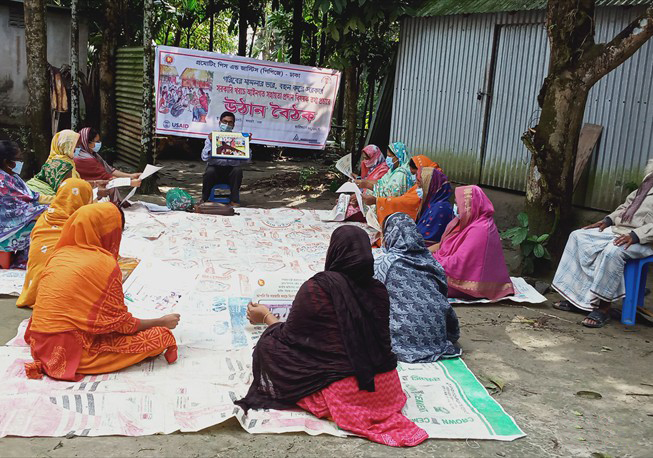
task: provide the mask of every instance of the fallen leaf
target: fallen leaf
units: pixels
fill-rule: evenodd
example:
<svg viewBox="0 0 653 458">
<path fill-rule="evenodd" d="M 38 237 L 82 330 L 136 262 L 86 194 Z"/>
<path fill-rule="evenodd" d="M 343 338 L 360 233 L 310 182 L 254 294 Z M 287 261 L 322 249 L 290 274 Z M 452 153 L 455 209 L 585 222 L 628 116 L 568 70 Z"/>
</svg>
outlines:
<svg viewBox="0 0 653 458">
<path fill-rule="evenodd" d="M 580 430 L 584 429 L 582 426 L 578 425 L 576 425 L 575 428 Z"/>
<path fill-rule="evenodd" d="M 56 450 L 63 447 L 64 446 L 62 442 L 60 440 L 59 443 L 52 449 L 55 450 Z"/>
<path fill-rule="evenodd" d="M 572 411 L 573 414 L 577 416 L 583 416 L 583 413 L 582 413 L 578 411 Z"/>
<path fill-rule="evenodd" d="M 498 393 L 503 392 L 505 385 L 505 381 L 498 377 L 493 375 L 481 374 L 479 377 L 483 383 L 484 387 L 490 391 L 494 394 Z"/>
<path fill-rule="evenodd" d="M 603 352 L 612 351 L 612 348 L 607 346 L 603 346 L 601 350 Z"/>
<path fill-rule="evenodd" d="M 576 393 L 577 396 L 589 399 L 597 400 L 602 398 L 602 396 L 600 393 L 593 391 L 581 390 Z"/>
<path fill-rule="evenodd" d="M 591 457 L 592 458 L 612 458 L 611 455 L 606 454 L 601 452 L 594 452 L 590 455 Z"/>
<path fill-rule="evenodd" d="M 585 438 L 579 437 L 578 439 L 579 441 L 583 441 L 583 442 L 587 440 Z"/>
</svg>

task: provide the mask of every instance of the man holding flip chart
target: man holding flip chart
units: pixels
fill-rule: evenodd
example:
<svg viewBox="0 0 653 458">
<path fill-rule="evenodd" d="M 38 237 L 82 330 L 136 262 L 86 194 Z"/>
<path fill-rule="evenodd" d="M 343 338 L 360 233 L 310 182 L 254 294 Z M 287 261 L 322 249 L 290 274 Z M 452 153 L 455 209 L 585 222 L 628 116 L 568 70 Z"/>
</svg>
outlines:
<svg viewBox="0 0 653 458">
<path fill-rule="evenodd" d="M 233 159 L 221 157 L 216 157 L 213 155 L 212 132 L 206 140 L 201 155 L 202 160 L 207 163 L 207 168 L 203 176 L 202 201 L 208 201 L 211 196 L 212 187 L 223 182 L 230 186 L 230 206 L 239 206 L 240 202 L 240 189 L 243 176 L 242 165 L 249 162 L 250 158 L 244 159 Z M 223 112 L 219 119 L 219 126 L 220 132 L 232 132 L 236 121 L 234 113 L 230 112 Z"/>
</svg>

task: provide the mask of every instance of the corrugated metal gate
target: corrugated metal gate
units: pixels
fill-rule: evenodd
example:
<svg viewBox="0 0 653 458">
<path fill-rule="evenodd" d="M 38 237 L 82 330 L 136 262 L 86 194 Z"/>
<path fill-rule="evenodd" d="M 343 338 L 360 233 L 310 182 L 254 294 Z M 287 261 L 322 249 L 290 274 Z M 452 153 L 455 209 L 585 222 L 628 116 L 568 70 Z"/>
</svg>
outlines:
<svg viewBox="0 0 653 458">
<path fill-rule="evenodd" d="M 116 90 L 117 132 L 117 147 L 118 159 L 139 168 L 141 150 L 142 126 L 141 118 L 143 107 L 142 95 L 143 91 L 143 62 L 144 52 L 142 46 L 132 48 L 122 48 L 117 51 Z"/>
<path fill-rule="evenodd" d="M 485 145 L 482 148 L 483 163 L 481 180 L 482 184 L 513 190 L 524 190 L 530 161 L 530 154 L 521 141 L 520 137 L 527 127 L 536 123 L 538 110 L 537 96 L 546 72 L 549 57 L 546 32 L 543 24 L 527 25 L 499 25 L 496 30 L 497 44 L 494 48 L 494 70 L 490 83 L 492 87 L 488 109 L 488 127 Z"/>
<path fill-rule="evenodd" d="M 542 11 L 442 16 L 427 18 L 409 18 L 403 21 L 395 82 L 390 141 L 404 141 L 409 149 L 418 154 L 426 154 L 441 164 L 451 179 L 465 183 L 482 183 L 513 190 L 524 190 L 528 157 L 520 140 L 521 135 L 538 116 L 536 96 L 543 81 L 548 60 L 548 41 L 543 27 L 544 15 Z M 604 125 L 603 135 L 576 194 L 577 204 L 610 211 L 623 201 L 632 185 L 638 185 L 648 158 L 653 156 L 653 80 L 651 76 L 653 57 L 653 41 L 649 41 L 623 64 L 598 82 L 589 94 L 584 122 Z M 596 8 L 596 40 L 604 42 L 610 40 L 641 12 L 641 7 L 627 8 Z M 485 92 L 493 93 L 493 98 L 482 96 Z"/>
</svg>

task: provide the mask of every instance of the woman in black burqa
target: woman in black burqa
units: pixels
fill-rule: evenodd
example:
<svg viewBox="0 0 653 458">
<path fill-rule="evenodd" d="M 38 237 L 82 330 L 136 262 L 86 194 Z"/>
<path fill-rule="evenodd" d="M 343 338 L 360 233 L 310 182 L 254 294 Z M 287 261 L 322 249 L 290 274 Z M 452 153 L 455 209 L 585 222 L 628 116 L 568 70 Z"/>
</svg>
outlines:
<svg viewBox="0 0 653 458">
<path fill-rule="evenodd" d="M 397 360 L 392 351 L 389 329 L 389 298 L 385 286 L 373 278 L 374 264 L 369 237 L 365 231 L 355 226 L 341 226 L 333 232 L 326 258 L 325 269 L 304 283 L 297 294 L 286 322 L 281 324 L 263 305 L 249 304 L 247 315 L 252 324 L 269 324 L 253 351 L 253 381 L 246 397 L 235 403 L 245 409 L 284 409 L 299 406 L 321 417 L 330 417 L 342 428 L 387 445 L 415 445 L 426 439 L 426 433 L 401 414 L 401 409 L 406 401 L 396 370 Z"/>
</svg>

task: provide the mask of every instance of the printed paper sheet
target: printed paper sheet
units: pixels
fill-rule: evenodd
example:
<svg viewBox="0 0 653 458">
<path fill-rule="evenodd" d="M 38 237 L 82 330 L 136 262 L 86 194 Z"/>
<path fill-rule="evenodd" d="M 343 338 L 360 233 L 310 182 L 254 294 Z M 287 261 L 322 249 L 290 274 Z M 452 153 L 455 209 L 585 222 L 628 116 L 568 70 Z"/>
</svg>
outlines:
<svg viewBox="0 0 653 458">
<path fill-rule="evenodd" d="M 0 436 L 128 435 L 132 436 L 200 430 L 234 417 L 250 433 L 277 433 L 302 431 L 312 435 L 323 434 L 346 436 L 333 422 L 318 419 L 304 411 L 252 411 L 247 415 L 232 402 L 245 396 L 251 380 L 251 352 L 265 327 L 249 325 L 245 317 L 247 303 L 254 298 L 276 295 L 285 302 L 302 281 L 322 269 L 330 235 L 339 224 L 320 222 L 320 212 L 291 209 L 264 210 L 243 208 L 239 217 L 226 217 L 175 212 L 156 214 L 129 211 L 121 251 L 122 256 L 136 255 L 142 260 L 124 285 L 129 308 L 136 317 L 149 318 L 172 312 L 181 313 L 180 325 L 174 331 L 179 347 L 179 360 L 170 365 L 160 356 L 117 373 L 85 377 L 81 382 L 63 382 L 50 379 L 30 380 L 25 377 L 23 364 L 32 358 L 23 337 L 26 322 L 20 327 L 17 337 L 0 349 Z M 460 359 L 431 364 L 399 365 L 399 373 L 408 399 L 404 413 L 420 425 L 434 438 L 462 438 L 512 440 L 524 435 L 514 422 L 488 394 Z M 152 239 L 153 227 L 159 236 Z"/>
</svg>

